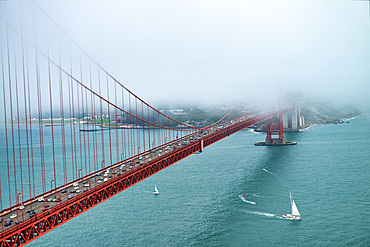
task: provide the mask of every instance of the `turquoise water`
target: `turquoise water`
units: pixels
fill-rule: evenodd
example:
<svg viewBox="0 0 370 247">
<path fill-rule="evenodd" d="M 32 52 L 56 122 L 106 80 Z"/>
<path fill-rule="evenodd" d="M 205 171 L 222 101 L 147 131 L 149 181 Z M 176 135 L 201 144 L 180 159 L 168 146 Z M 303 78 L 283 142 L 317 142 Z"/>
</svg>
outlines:
<svg viewBox="0 0 370 247">
<path fill-rule="evenodd" d="M 54 152 L 53 154 L 52 131 L 51 127 L 42 126 L 43 145 L 40 144 L 40 130 L 38 124 L 32 124 L 29 133 L 29 144 L 27 147 L 27 133 L 25 124 L 20 124 L 18 133 L 18 124 L 13 124 L 14 129 L 12 133 L 10 123 L 7 124 L 7 136 L 4 124 L 0 124 L 0 140 L 4 140 L 0 145 L 0 173 L 2 205 L 3 209 L 10 207 L 9 192 L 10 186 L 11 206 L 15 205 L 17 201 L 16 195 L 19 193 L 24 196 L 19 196 L 20 201 L 24 201 L 50 190 L 52 185 L 51 181 L 56 178 L 56 187 L 61 186 L 76 179 L 80 176 L 84 176 L 100 169 L 137 154 L 144 145 L 143 140 L 143 131 L 139 131 L 135 129 L 119 129 L 111 130 L 111 139 L 109 130 L 94 132 L 80 132 L 79 127 L 84 128 L 84 126 L 72 125 L 68 124 L 64 126 L 65 132 L 65 152 L 63 151 L 62 132 L 61 126 L 54 126 Z M 171 133 L 163 139 L 163 134 L 157 130 L 150 130 L 152 140 L 155 135 L 157 144 L 160 145 L 165 141 L 172 141 L 175 136 Z M 45 192 L 43 189 L 42 183 L 41 150 L 42 145 L 45 166 Z M 133 142 L 128 141 L 130 135 L 140 137 Z M 64 159 L 65 161 L 66 177 L 64 177 L 63 168 Z M 146 150 L 150 149 L 148 141 L 145 144 Z M 14 178 L 14 165 L 17 179 L 16 184 Z M 34 169 L 34 180 L 32 176 L 32 160 Z M 180 137 L 190 133 L 184 132 L 179 134 Z M 54 179 L 54 162 L 55 160 L 56 174 Z M 73 156 L 72 147 L 76 147 Z M 30 191 L 29 180 L 31 180 L 31 193 Z M 6 139 L 8 139 L 8 151 L 6 144 Z M 146 141 L 148 138 L 148 132 L 146 132 Z M 31 131 L 32 133 L 32 148 L 31 145 Z M 9 166 L 9 181 L 8 178 L 8 164 Z M 19 140 L 20 144 L 21 156 L 19 150 Z M 112 149 L 110 150 L 110 144 L 112 144 Z M 22 173 L 23 181 L 20 179 Z M 71 138 L 72 133 L 75 138 Z M 125 142 L 125 147 L 121 144 Z M 28 176 L 30 170 L 31 177 Z M 14 189 L 17 184 L 17 190 Z"/>
<path fill-rule="evenodd" d="M 264 134 L 251 132 L 247 130 L 237 133 L 206 148 L 202 154 L 195 154 L 162 171 L 90 210 L 29 244 L 31 246 L 229 246 L 370 246 L 370 197 L 369 193 L 370 177 L 370 115 L 358 117 L 347 124 L 313 126 L 308 130 L 297 133 L 287 133 L 285 139 L 298 142 L 297 146 L 273 147 L 255 147 L 252 143 L 265 140 Z M 290 213 L 289 189 L 291 191 L 302 216 L 302 221 L 292 222 L 280 218 L 281 213 Z M 238 196 L 244 193 L 247 199 L 258 204 L 253 205 L 242 201 Z M 156 184 L 161 194 L 156 196 L 152 193 Z"/>
</svg>

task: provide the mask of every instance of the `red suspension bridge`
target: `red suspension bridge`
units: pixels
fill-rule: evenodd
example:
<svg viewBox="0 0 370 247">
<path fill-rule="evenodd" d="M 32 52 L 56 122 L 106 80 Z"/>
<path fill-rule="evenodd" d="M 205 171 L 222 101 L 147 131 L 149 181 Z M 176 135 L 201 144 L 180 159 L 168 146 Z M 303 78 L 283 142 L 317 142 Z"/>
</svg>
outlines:
<svg viewBox="0 0 370 247">
<path fill-rule="evenodd" d="M 0 25 L 1 93 L 2 97 L 0 118 L 1 122 L 0 195 L 0 246 L 20 246 L 33 240 L 135 184 L 184 158 L 196 152 L 202 152 L 204 148 L 230 135 L 257 123 L 277 117 L 279 128 L 268 128 L 268 141 L 273 134 L 278 134 L 281 141 L 285 142 L 282 132 L 282 113 L 294 111 L 294 107 L 286 107 L 264 112 L 247 112 L 237 117 L 229 112 L 217 122 L 209 126 L 197 127 L 182 123 L 164 114 L 144 101 L 128 89 L 91 58 L 58 27 L 40 8 L 31 4 L 15 2 L 1 2 Z M 13 8 L 17 10 L 15 15 L 8 14 Z"/>
</svg>

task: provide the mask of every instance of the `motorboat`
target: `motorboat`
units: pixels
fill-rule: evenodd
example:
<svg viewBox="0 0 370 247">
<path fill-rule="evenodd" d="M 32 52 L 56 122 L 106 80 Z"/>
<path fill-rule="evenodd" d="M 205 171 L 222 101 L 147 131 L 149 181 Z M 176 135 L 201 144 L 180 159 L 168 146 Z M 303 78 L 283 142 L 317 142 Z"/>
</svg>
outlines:
<svg viewBox="0 0 370 247">
<path fill-rule="evenodd" d="M 245 192 L 243 195 L 239 195 L 240 199 L 245 202 L 248 203 L 255 205 L 256 203 L 257 202 L 250 201 L 245 198 Z"/>
</svg>

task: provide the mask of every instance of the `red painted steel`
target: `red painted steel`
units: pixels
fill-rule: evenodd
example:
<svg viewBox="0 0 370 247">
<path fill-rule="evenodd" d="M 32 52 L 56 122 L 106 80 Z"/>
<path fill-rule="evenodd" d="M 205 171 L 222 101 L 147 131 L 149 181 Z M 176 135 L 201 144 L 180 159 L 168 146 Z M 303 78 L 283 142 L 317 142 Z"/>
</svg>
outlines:
<svg viewBox="0 0 370 247">
<path fill-rule="evenodd" d="M 279 117 L 279 139 L 285 139 L 283 131 L 283 114 L 280 114 Z"/>
<path fill-rule="evenodd" d="M 279 142 L 285 143 L 285 139 L 283 131 L 283 114 L 281 111 L 277 117 L 276 121 L 271 120 L 273 119 L 268 119 L 266 122 L 266 129 L 267 133 L 266 138 L 266 142 L 272 142 L 273 140 L 272 136 L 274 135 L 278 135 L 279 137 L 277 138 L 281 141 Z M 274 141 L 276 139 L 275 137 Z"/>
<path fill-rule="evenodd" d="M 130 186 L 162 169 L 195 152 L 202 151 L 207 146 L 250 125 L 283 113 L 277 111 L 261 114 L 251 119 L 245 120 L 246 113 L 236 120 L 225 120 L 234 108 L 216 123 L 202 128 L 179 122 L 151 106 L 125 87 L 98 64 L 76 44 L 39 8 L 29 8 L 31 20 L 13 17 L 8 20 L 8 15 L 14 12 L 5 4 L 4 12 L 6 20 L 0 23 L 0 29 L 7 31 L 0 33 L 4 45 L 0 47 L 4 105 L 7 170 L 8 176 L 4 176 L 9 190 L 9 208 L 3 210 L 2 195 L 3 188 L 0 189 L 0 216 L 13 213 L 18 216 L 16 226 L 6 227 L 2 224 L 0 246 L 17 246 L 27 243 Z M 66 188 L 76 181 L 94 176 L 105 168 L 119 165 L 168 144 L 177 142 L 186 138 L 186 142 L 173 146 L 175 150 L 135 169 L 81 194 L 77 197 L 44 210 L 33 218 L 19 224 L 18 215 L 24 212 L 17 209 L 22 204 L 33 205 L 36 197 L 58 195 L 62 188 Z M 23 181 L 23 173 L 27 168 L 22 166 L 27 159 L 29 196 L 25 197 L 23 186 L 27 186 L 26 180 Z M 25 133 L 21 132 L 20 105 L 24 102 Z M 22 149 L 21 134 L 27 136 L 27 155 Z M 59 157 L 63 174 L 56 174 L 56 153 Z M 31 118 L 38 124 L 38 131 L 33 132 Z M 38 28 L 38 22 L 46 22 L 48 29 Z M 35 181 L 43 193 L 36 196 Z M 101 127 L 101 140 L 96 132 L 87 134 Z M 65 132 L 64 123 L 70 125 L 70 133 Z M 44 143 L 51 142 L 51 150 L 46 150 Z M 40 173 L 38 181 L 34 179 L 35 171 Z M 52 168 L 52 173 L 46 173 L 48 165 Z M 29 37 L 23 29 L 35 34 Z M 52 128 L 43 131 L 45 123 Z M 16 18 L 16 25 L 8 22 Z M 49 180 L 51 184 L 51 190 L 47 191 Z M 122 126 L 122 136 L 117 135 Z M 69 154 L 68 161 L 71 167 L 67 166 L 67 153 Z M 98 142 L 101 142 L 101 150 L 98 150 Z M 118 116 L 123 125 L 118 125 Z M 20 20 L 21 31 L 17 28 Z M 22 91 L 19 83 L 23 80 Z M 105 128 L 109 133 L 104 136 Z M 116 94 L 121 90 L 121 96 Z M 47 117 L 51 120 L 44 122 Z M 54 37 L 59 37 L 57 42 Z M 13 196 L 10 189 L 14 190 Z"/>
<path fill-rule="evenodd" d="M 11 247 L 24 245 L 32 241 L 64 223 L 95 206 L 126 189 L 167 167 L 202 149 L 202 143 L 206 147 L 228 136 L 244 129 L 252 125 L 279 115 L 284 111 L 279 112 L 275 111 L 273 112 L 254 117 L 220 129 L 205 137 L 160 157 L 123 175 L 117 177 L 109 181 L 54 207 L 40 214 L 36 214 L 34 218 L 29 219 L 20 224 L 9 229 L 1 233 L 0 247 L 7 246 Z"/>
</svg>

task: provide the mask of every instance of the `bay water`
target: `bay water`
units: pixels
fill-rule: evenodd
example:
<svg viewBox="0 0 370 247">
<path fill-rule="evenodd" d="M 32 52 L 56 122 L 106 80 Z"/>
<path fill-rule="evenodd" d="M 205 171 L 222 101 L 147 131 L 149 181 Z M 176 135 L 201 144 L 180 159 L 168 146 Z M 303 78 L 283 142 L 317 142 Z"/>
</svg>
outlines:
<svg viewBox="0 0 370 247">
<path fill-rule="evenodd" d="M 32 242 L 27 246 L 370 246 L 370 114 L 352 119 L 350 123 L 313 126 L 306 130 L 294 133 L 285 133 L 286 140 L 299 142 L 294 146 L 272 147 L 259 147 L 252 145 L 265 139 L 265 133 L 257 133 L 247 130 L 241 131 L 208 147 L 200 154 L 194 154 L 137 184 Z M 289 221 L 281 218 L 281 213 L 291 213 L 289 191 L 291 191 L 302 217 L 302 221 Z M 153 195 L 154 186 L 158 187 L 160 195 Z M 245 201 L 240 199 L 245 192 Z"/>
</svg>

